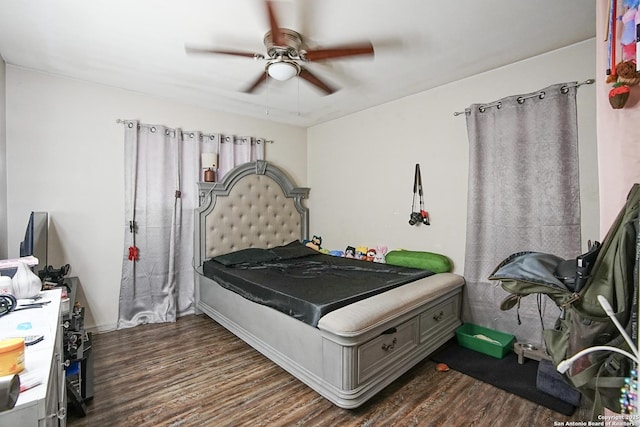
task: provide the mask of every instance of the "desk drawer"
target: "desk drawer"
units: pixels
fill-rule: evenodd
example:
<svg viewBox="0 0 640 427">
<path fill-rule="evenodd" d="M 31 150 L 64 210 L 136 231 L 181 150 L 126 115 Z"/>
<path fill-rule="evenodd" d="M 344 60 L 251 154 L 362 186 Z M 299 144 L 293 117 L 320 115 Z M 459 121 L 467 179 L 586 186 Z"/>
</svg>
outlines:
<svg viewBox="0 0 640 427">
<path fill-rule="evenodd" d="M 430 337 L 433 333 L 437 331 L 439 326 L 447 323 L 456 322 L 460 315 L 459 295 L 457 294 L 428 309 L 419 315 L 420 323 L 420 342 L 423 342 Z"/>
<path fill-rule="evenodd" d="M 408 321 L 396 327 L 389 329 L 379 336 L 358 347 L 357 351 L 358 367 L 358 383 L 362 383 L 375 374 L 386 367 L 399 357 L 418 346 L 417 338 L 418 324 L 417 318 L 413 318 Z"/>
</svg>

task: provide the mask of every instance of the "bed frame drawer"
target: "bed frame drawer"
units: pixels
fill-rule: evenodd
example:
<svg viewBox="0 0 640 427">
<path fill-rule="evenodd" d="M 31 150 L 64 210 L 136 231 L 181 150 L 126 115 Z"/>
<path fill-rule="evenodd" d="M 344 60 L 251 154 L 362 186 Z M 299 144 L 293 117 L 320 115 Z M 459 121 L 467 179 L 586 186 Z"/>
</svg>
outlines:
<svg viewBox="0 0 640 427">
<path fill-rule="evenodd" d="M 384 332 L 379 336 L 361 345 L 357 349 L 358 383 L 362 383 L 386 367 L 398 358 L 417 347 L 418 343 L 418 325 L 417 318 L 413 318 L 408 321 L 396 327 L 391 328 Z"/>
<path fill-rule="evenodd" d="M 460 317 L 460 295 L 454 295 L 420 314 L 419 318 L 420 326 L 420 342 L 423 342 L 429 339 L 434 333 L 438 331 L 441 325 L 454 322 L 457 323 Z"/>
</svg>

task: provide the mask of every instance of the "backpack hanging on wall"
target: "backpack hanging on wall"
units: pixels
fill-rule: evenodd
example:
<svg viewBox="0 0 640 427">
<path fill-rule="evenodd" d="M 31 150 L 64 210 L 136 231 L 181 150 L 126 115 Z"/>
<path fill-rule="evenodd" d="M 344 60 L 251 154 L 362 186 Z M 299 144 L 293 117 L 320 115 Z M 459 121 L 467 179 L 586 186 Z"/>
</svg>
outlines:
<svg viewBox="0 0 640 427">
<path fill-rule="evenodd" d="M 503 289 L 512 294 L 502 304 L 501 309 L 508 309 L 518 304 L 520 298 L 532 294 L 545 294 L 557 304 L 561 311 L 553 329 L 545 329 L 543 333 L 546 349 L 556 367 L 563 360 L 586 348 L 598 345 L 614 346 L 629 351 L 629 347 L 596 299 L 598 295 L 604 296 L 612 306 L 616 317 L 630 335 L 637 339 L 638 261 L 638 211 L 640 203 L 640 184 L 634 184 L 623 207 L 601 245 L 596 245 L 593 250 L 575 260 L 573 274 L 567 273 L 567 261 L 554 255 L 536 252 L 521 252 L 512 255 L 499 264 L 491 274 L 488 280 L 499 280 Z M 604 351 L 591 353 L 579 359 L 564 375 L 566 380 L 594 403 L 594 414 L 601 413 L 603 406 L 620 413 L 620 389 L 631 370 L 632 361 L 619 354 Z"/>
</svg>

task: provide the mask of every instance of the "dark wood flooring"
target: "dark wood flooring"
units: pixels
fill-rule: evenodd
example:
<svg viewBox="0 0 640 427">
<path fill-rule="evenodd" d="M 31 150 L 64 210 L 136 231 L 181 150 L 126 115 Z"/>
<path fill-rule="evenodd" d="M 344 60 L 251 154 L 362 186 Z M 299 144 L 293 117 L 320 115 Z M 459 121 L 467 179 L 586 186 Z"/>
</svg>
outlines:
<svg viewBox="0 0 640 427">
<path fill-rule="evenodd" d="M 76 411 L 70 410 L 68 421 L 69 427 L 120 426 L 150 427 L 165 426 L 470 426 L 552 426 L 559 422 L 588 420 L 589 408 L 579 408 L 572 417 L 565 416 L 452 370 L 445 372 L 435 371 L 435 362 L 424 360 L 360 408 L 348 411 L 335 406 L 206 316 L 189 315 L 181 318 L 175 323 L 145 325 L 129 329 L 93 335 L 94 376 L 94 397 L 87 405 L 88 411 L 85 417 L 79 417 Z"/>
</svg>

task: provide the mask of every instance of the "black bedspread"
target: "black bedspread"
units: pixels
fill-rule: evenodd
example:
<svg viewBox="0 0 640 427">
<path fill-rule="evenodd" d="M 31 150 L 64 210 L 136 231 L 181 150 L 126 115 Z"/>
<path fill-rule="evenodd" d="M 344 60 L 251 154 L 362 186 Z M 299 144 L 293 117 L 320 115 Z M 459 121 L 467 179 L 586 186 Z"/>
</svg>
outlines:
<svg viewBox="0 0 640 427">
<path fill-rule="evenodd" d="M 204 263 L 204 274 L 224 287 L 237 293 L 250 300 L 273 308 L 315 327 L 321 317 L 331 311 L 418 279 L 435 274 L 429 271 L 324 255 L 295 241 L 287 245 L 269 249 L 246 249 L 214 258 Z"/>
</svg>

